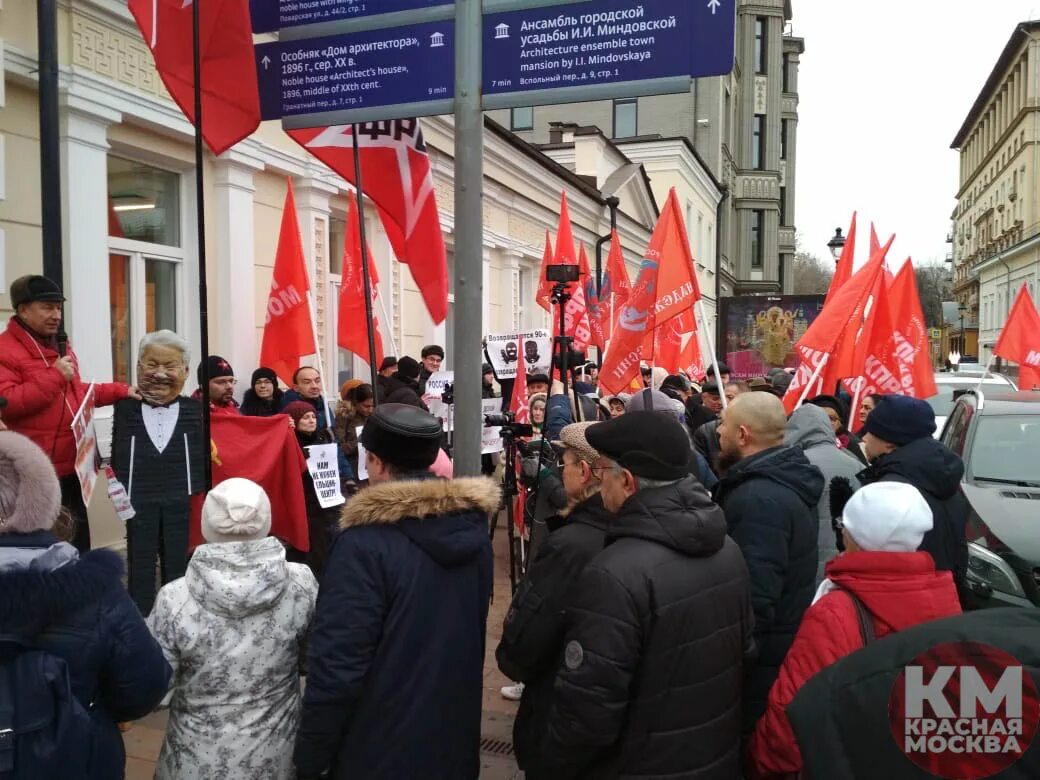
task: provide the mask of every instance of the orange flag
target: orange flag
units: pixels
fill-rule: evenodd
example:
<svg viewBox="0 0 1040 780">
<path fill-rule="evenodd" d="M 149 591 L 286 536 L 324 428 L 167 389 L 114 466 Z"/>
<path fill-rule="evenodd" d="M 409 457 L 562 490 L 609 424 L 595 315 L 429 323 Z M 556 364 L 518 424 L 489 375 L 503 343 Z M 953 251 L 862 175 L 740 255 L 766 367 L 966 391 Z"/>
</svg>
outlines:
<svg viewBox="0 0 1040 780">
<path fill-rule="evenodd" d="M 839 259 L 825 300 L 825 304 L 830 301 L 837 291 L 853 275 L 856 233 L 856 211 L 852 217 L 845 244 Z"/>
<path fill-rule="evenodd" d="M 348 216 L 345 234 L 337 329 L 337 345 L 343 349 L 356 354 L 371 365 L 380 366 L 384 353 L 377 317 L 373 314 L 372 319 L 376 355 L 374 361 L 370 359 L 368 337 L 368 320 L 365 306 L 359 215 L 354 193 L 350 192 L 348 196 Z M 375 303 L 379 279 L 370 249 L 366 246 L 371 286 L 372 302 Z"/>
<path fill-rule="evenodd" d="M 546 230 L 545 245 L 536 294 L 536 303 L 546 311 L 551 313 L 551 304 L 550 300 L 551 296 L 552 283 L 547 280 L 547 267 L 552 264 L 553 258 L 553 249 L 548 231 Z"/>
<path fill-rule="evenodd" d="M 1021 389 L 1031 390 L 1040 387 L 1040 316 L 1030 295 L 1027 286 L 1023 284 L 993 351 L 995 355 L 1020 364 L 1019 385 Z"/>
<path fill-rule="evenodd" d="M 628 302 L 621 310 L 615 332 L 600 373 L 600 384 L 613 394 L 622 393 L 639 373 L 641 354 L 644 348 L 653 350 L 653 331 L 657 326 L 691 308 L 701 296 L 694 272 L 686 232 L 677 198 L 673 188 L 655 227 Z"/>
<path fill-rule="evenodd" d="M 317 353 L 309 303 L 309 284 L 296 212 L 292 186 L 289 179 L 283 210 L 279 239 L 276 252 L 271 289 L 268 301 L 260 354 L 261 365 L 271 368 L 284 383 L 291 386 L 294 372 L 300 367 L 301 357 Z"/>
</svg>

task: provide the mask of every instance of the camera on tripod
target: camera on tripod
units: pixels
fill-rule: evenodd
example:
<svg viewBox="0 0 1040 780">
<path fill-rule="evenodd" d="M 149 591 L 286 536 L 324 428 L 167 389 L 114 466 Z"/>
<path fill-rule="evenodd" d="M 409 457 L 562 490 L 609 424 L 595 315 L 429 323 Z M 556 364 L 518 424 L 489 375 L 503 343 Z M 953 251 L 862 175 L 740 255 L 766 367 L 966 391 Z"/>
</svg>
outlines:
<svg viewBox="0 0 1040 780">
<path fill-rule="evenodd" d="M 575 264 L 570 265 L 550 265 L 546 267 L 546 280 L 558 284 L 566 284 L 579 281 L 580 277 L 580 266 Z"/>
<path fill-rule="evenodd" d="M 447 405 L 454 405 L 454 383 L 449 382 L 444 385 L 441 398 L 442 402 Z"/>
<path fill-rule="evenodd" d="M 501 428 L 501 435 L 503 439 L 515 439 L 534 436 L 533 426 L 529 424 L 519 423 L 515 422 L 515 413 L 512 411 L 506 411 L 499 415 L 484 415 L 484 427 L 497 427 Z"/>
<path fill-rule="evenodd" d="M 554 354 L 553 359 L 554 368 L 560 371 L 569 370 L 575 371 L 586 363 L 586 352 L 575 350 L 568 348 L 567 352 Z M 565 367 L 564 357 L 567 358 Z"/>
</svg>

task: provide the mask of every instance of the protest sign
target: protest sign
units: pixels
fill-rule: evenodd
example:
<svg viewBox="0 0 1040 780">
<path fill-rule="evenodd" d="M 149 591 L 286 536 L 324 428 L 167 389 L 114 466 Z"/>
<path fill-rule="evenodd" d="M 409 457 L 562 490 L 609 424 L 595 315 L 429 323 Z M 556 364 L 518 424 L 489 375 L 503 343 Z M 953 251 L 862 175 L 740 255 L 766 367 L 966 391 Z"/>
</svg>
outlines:
<svg viewBox="0 0 1040 780">
<path fill-rule="evenodd" d="M 364 427 L 359 425 L 356 429 L 356 434 L 358 454 L 358 460 L 357 477 L 358 481 L 367 481 L 369 478 L 367 470 L 367 452 L 361 440 L 361 435 Z"/>
<path fill-rule="evenodd" d="M 92 383 L 85 394 L 84 399 L 71 424 L 76 446 L 75 471 L 79 480 L 84 505 L 89 506 L 91 498 L 98 475 L 98 454 L 97 441 L 94 423 L 94 386 Z"/>
<path fill-rule="evenodd" d="M 314 487 L 320 506 L 325 509 L 344 504 L 345 500 L 340 489 L 340 478 L 338 460 L 338 444 L 311 445 L 305 448 L 307 452 L 307 466 L 313 481 Z"/>
<path fill-rule="evenodd" d="M 524 361 L 526 374 L 548 374 L 552 357 L 552 340 L 549 331 L 544 328 L 525 332 L 509 334 L 489 334 L 486 339 L 487 354 L 499 380 L 516 379 L 519 361 Z"/>
</svg>

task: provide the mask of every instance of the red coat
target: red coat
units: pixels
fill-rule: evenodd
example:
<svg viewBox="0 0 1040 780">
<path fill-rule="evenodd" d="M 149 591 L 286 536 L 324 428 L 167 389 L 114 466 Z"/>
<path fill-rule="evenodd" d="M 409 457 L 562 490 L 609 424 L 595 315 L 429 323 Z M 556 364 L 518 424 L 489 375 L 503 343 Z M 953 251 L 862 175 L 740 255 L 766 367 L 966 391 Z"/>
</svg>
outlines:
<svg viewBox="0 0 1040 780">
<path fill-rule="evenodd" d="M 802 759 L 785 710 L 805 682 L 818 672 L 862 647 L 863 642 L 856 608 L 846 592 L 831 591 L 809 607 L 769 695 L 767 709 L 758 723 L 748 747 L 746 776 L 753 779 L 796 777 L 802 768 Z M 931 555 L 924 553 L 861 552 L 844 553 L 827 564 L 826 576 L 842 589 L 854 593 L 872 616 L 877 639 L 918 624 L 960 613 L 961 609 L 951 571 L 936 571 Z"/>
<path fill-rule="evenodd" d="M 59 478 L 73 474 L 76 448 L 71 423 L 90 385 L 81 380 L 77 358 L 70 348 L 67 353 L 72 358 L 75 370 L 73 380 L 68 383 L 54 365 L 59 356 L 54 348 L 37 340 L 12 317 L 5 332 L 0 333 L 0 395 L 7 399 L 8 404 L 3 413 L 3 421 L 9 428 L 29 437 L 50 456 Z M 117 383 L 95 384 L 95 406 L 107 406 L 128 396 L 128 386 Z"/>
</svg>

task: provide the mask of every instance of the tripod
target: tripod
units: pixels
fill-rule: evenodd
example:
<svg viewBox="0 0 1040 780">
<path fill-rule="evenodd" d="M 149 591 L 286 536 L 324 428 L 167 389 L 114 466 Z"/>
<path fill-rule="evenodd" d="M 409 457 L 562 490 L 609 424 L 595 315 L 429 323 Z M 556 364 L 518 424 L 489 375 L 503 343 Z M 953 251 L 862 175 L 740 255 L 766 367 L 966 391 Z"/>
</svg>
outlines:
<svg viewBox="0 0 1040 780">
<path fill-rule="evenodd" d="M 501 432 L 504 448 L 504 464 L 502 480 L 502 493 L 507 515 L 507 533 L 509 570 L 511 593 L 515 594 L 519 578 L 522 574 L 522 566 L 518 565 L 522 559 L 518 545 L 523 542 L 515 534 L 514 500 L 519 494 L 516 472 L 517 442 L 513 431 L 507 427 L 502 427 Z M 497 519 L 497 512 L 490 529 L 490 538 L 493 543 Z"/>
</svg>

